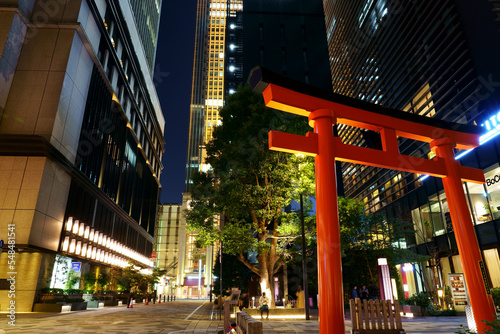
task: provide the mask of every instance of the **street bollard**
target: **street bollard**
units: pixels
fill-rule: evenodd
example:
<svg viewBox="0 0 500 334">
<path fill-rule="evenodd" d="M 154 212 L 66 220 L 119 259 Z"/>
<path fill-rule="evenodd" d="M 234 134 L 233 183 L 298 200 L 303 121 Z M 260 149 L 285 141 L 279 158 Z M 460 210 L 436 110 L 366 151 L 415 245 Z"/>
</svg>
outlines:
<svg viewBox="0 0 500 334">
<path fill-rule="evenodd" d="M 159 303 L 163 302 L 161 300 L 161 293 L 159 296 Z"/>
</svg>

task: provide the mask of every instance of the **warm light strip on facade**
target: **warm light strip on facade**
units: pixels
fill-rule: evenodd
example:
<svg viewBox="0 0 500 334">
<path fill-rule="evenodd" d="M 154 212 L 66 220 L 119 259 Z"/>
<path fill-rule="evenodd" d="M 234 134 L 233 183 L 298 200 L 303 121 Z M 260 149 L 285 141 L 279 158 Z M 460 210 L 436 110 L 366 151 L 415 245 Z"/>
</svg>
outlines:
<svg viewBox="0 0 500 334">
<path fill-rule="evenodd" d="M 74 239 L 72 239 L 70 243 L 69 249 L 69 253 L 73 253 L 75 252 L 76 244 L 76 240 Z"/>
<path fill-rule="evenodd" d="M 69 248 L 69 236 L 66 236 L 64 240 L 62 250 L 65 252 L 67 252 Z"/>
<path fill-rule="evenodd" d="M 80 242 L 79 240 L 76 245 L 75 253 L 76 255 L 80 255 L 82 244 L 81 240 Z"/>
<path fill-rule="evenodd" d="M 94 246 L 83 243 L 72 238 L 70 243 L 70 237 L 66 236 L 62 246 L 62 251 L 72 253 L 98 261 L 110 264 L 115 264 L 121 267 L 128 267 L 128 260 L 127 260 L 118 256 L 121 255 L 139 262 L 151 268 L 154 264 L 151 260 L 135 251 L 121 244 L 100 232 L 90 228 L 90 226 L 85 226 L 85 224 L 73 219 L 73 217 L 68 217 L 66 224 L 66 231 L 77 234 L 87 240 L 110 250 L 117 254 L 117 255 Z"/>
<path fill-rule="evenodd" d="M 72 234 L 73 232 L 73 234 L 77 234 L 79 229 L 79 221 L 77 220 L 75 220 L 73 224 Z"/>
<path fill-rule="evenodd" d="M 69 217 L 66 224 L 66 231 L 70 232 L 72 231 L 73 223 L 73 217 Z"/>
</svg>

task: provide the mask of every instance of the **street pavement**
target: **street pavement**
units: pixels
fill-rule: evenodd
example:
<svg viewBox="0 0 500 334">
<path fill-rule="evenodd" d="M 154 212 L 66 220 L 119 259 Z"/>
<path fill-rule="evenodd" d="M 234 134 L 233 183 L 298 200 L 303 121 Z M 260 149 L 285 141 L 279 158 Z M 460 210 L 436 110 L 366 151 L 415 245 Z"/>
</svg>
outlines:
<svg viewBox="0 0 500 334">
<path fill-rule="evenodd" d="M 137 304 L 131 309 L 125 306 L 109 307 L 98 309 L 65 313 L 30 313 L 16 314 L 16 327 L 8 325 L 7 313 L 0 313 L 0 334 L 60 334 L 64 333 L 79 334 L 95 334 L 99 333 L 114 334 L 178 334 L 211 333 L 215 334 L 223 330 L 223 322 L 208 300 L 179 300 L 172 302 L 145 305 Z M 403 326 L 407 334 L 432 333 L 436 334 L 455 333 L 461 324 L 467 325 L 465 317 L 423 317 L 421 318 L 403 319 Z M 279 320 L 275 319 L 263 320 L 263 328 L 265 334 L 286 333 L 319 333 L 317 310 L 312 310 L 311 320 Z M 350 320 L 346 318 L 346 333 L 350 333 Z"/>
</svg>

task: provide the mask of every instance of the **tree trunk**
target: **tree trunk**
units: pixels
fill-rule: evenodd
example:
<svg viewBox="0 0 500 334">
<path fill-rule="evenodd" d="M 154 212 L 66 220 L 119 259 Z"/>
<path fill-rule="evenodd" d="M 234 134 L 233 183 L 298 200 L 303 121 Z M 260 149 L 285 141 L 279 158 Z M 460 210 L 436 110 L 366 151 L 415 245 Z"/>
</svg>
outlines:
<svg viewBox="0 0 500 334">
<path fill-rule="evenodd" d="M 264 268 L 262 269 L 261 270 L 260 282 L 261 291 L 265 293 L 269 300 L 270 301 L 269 305 L 270 309 L 275 307 L 274 288 L 272 284 L 273 276 L 272 271 L 271 273 L 266 269 L 268 268 Z"/>
</svg>

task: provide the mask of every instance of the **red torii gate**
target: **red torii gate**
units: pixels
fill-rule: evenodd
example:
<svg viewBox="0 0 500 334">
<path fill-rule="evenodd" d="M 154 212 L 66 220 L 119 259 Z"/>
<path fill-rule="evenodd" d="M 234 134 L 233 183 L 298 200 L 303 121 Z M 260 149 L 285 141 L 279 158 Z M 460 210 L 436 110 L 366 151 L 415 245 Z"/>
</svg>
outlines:
<svg viewBox="0 0 500 334">
<path fill-rule="evenodd" d="M 494 321 L 495 309 L 490 293 L 483 262 L 462 185 L 462 181 L 481 183 L 485 182 L 483 171 L 462 166 L 455 158 L 453 148 L 470 149 L 478 146 L 479 132 L 477 127 L 434 119 L 383 107 L 359 100 L 324 91 L 289 79 L 258 66 L 251 71 L 249 82 L 255 91 L 262 93 L 267 106 L 279 110 L 308 117 L 309 123 L 315 130 L 303 136 L 274 131 L 269 131 L 269 148 L 278 151 L 315 156 L 317 223 L 317 240 L 318 256 L 320 333 L 345 333 L 342 271 L 335 165 L 336 160 L 429 175 L 442 178 L 468 290 L 477 329 L 482 334 L 488 327 L 481 320 Z M 333 126 L 337 123 L 379 132 L 382 140 L 382 150 L 371 149 L 342 143 L 341 138 L 333 136 Z M 399 154 L 397 136 L 429 143 L 436 156 L 431 160 Z"/>
</svg>

